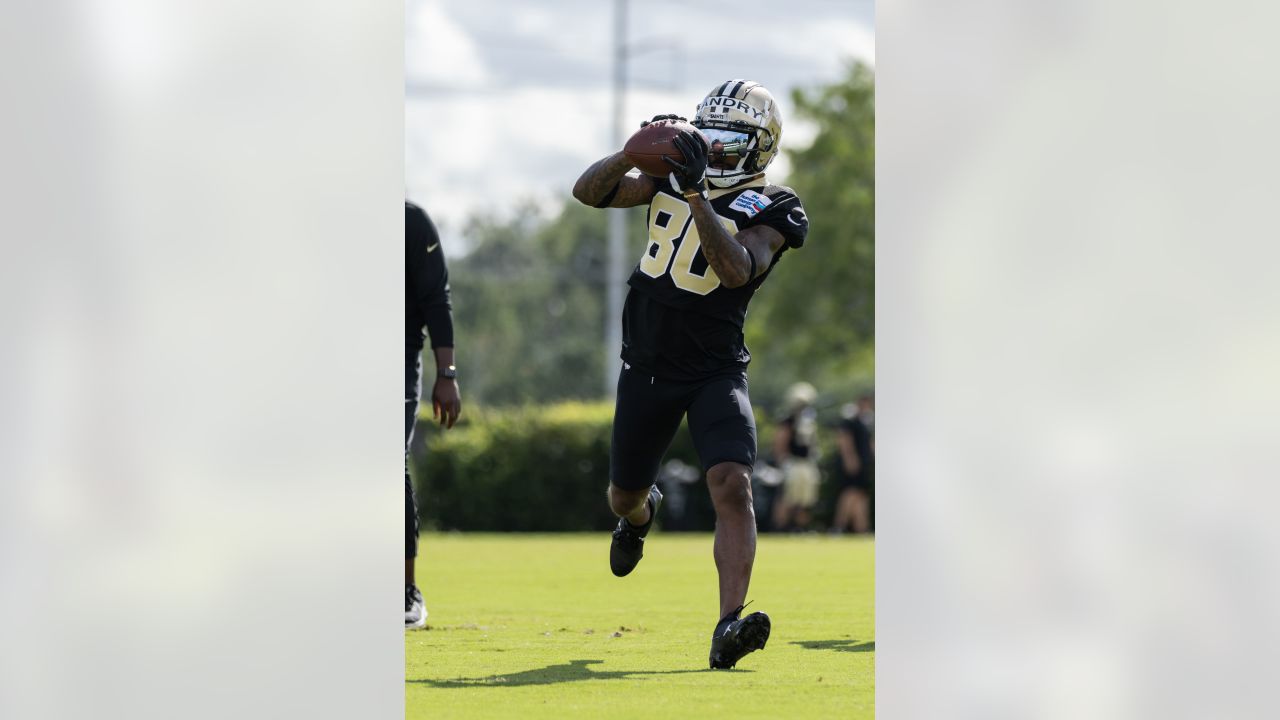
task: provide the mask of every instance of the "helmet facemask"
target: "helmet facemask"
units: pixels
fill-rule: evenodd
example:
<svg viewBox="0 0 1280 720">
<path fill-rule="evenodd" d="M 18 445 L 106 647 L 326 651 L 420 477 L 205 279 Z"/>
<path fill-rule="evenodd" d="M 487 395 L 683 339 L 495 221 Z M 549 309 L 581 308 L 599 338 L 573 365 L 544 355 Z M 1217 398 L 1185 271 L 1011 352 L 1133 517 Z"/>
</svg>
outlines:
<svg viewBox="0 0 1280 720">
<path fill-rule="evenodd" d="M 710 150 L 706 178 L 711 185 L 721 188 L 731 187 L 761 174 L 776 155 L 781 135 L 781 119 L 772 96 L 767 89 L 754 82 L 733 80 L 718 86 L 699 104 L 693 123 L 707 139 Z"/>
<path fill-rule="evenodd" d="M 698 127 L 710 145 L 706 179 L 714 186 L 724 188 L 731 187 L 764 171 L 759 162 L 761 147 L 772 147 L 774 143 L 767 129 L 738 124 L 712 122 Z"/>
</svg>

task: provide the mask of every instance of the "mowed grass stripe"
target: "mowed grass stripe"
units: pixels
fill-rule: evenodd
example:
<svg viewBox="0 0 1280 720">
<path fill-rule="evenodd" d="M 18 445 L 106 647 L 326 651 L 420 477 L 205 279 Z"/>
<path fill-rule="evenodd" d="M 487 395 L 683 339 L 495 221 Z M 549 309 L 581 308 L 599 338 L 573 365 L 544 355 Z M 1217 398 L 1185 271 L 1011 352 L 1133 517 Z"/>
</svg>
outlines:
<svg viewBox="0 0 1280 720">
<path fill-rule="evenodd" d="M 430 612 L 427 630 L 406 632 L 406 714 L 408 718 L 642 718 L 708 717 L 716 713 L 735 718 L 823 717 L 874 718 L 874 544 L 870 539 L 826 536 L 760 537 L 748 611 L 765 611 L 774 620 L 768 648 L 745 657 L 734 671 L 707 670 L 710 633 L 719 614 L 711 535 L 656 532 L 650 537 L 640 566 L 627 578 L 614 578 L 608 570 L 608 533 L 563 535 L 423 534 L 417 575 Z"/>
</svg>

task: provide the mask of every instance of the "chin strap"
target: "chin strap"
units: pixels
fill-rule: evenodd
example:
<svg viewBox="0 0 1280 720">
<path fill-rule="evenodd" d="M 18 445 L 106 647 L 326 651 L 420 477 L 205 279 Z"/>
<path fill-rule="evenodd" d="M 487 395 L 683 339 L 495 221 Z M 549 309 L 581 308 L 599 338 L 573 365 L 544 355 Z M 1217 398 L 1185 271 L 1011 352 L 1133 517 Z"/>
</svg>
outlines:
<svg viewBox="0 0 1280 720">
<path fill-rule="evenodd" d="M 733 177 L 731 183 L 723 185 L 719 183 L 726 179 L 708 175 L 706 178 L 707 183 L 718 189 L 726 189 L 731 188 L 741 183 L 748 178 L 744 175 L 742 175 Z"/>
<path fill-rule="evenodd" d="M 721 185 L 716 181 L 722 181 L 726 179 L 708 175 L 706 177 L 706 182 L 715 188 L 723 190 L 733 188 L 763 178 L 764 172 L 759 172 L 752 174 L 744 174 L 732 177 L 733 182 L 727 185 Z"/>
</svg>

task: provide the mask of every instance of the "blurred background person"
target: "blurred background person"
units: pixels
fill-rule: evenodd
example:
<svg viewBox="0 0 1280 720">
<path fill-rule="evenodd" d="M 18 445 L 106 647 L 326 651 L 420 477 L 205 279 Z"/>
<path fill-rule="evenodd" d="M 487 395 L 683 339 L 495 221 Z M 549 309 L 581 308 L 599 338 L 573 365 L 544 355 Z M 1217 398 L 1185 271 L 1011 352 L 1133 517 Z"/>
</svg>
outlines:
<svg viewBox="0 0 1280 720">
<path fill-rule="evenodd" d="M 833 531 L 840 532 L 851 530 L 856 533 L 874 532 L 874 395 L 868 392 L 846 409 L 837 433 L 838 467 L 841 488 L 837 500 Z"/>
<path fill-rule="evenodd" d="M 817 442 L 817 416 L 814 404 L 817 398 L 817 390 L 808 382 L 797 382 L 789 388 L 786 395 L 787 415 L 779 422 L 774 434 L 773 447 L 775 463 L 783 473 L 783 488 L 781 496 L 774 506 L 773 527 L 776 531 L 809 529 L 813 510 L 818 500 L 820 475 L 816 462 L 818 453 Z"/>
</svg>

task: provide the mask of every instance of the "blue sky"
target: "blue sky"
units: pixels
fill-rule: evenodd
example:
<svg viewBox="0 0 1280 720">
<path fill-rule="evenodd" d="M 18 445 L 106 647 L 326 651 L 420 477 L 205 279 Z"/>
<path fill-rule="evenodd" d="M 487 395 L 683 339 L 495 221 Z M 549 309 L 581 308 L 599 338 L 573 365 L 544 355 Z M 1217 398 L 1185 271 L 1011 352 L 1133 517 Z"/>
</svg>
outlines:
<svg viewBox="0 0 1280 720">
<path fill-rule="evenodd" d="M 460 232 L 467 217 L 479 211 L 507 215 L 521 202 L 533 201 L 550 214 L 585 166 L 613 150 L 611 103 L 613 3 L 605 0 L 557 0 L 549 2 L 409 0 L 406 11 L 406 193 L 429 210 L 453 253 L 461 249 Z M 626 109 L 628 130 L 656 113 L 673 112 L 689 115 L 706 91 L 725 80 L 740 77 L 761 81 L 777 95 L 785 118 L 783 147 L 803 145 L 812 133 L 790 113 L 789 90 L 821 84 L 838 77 L 845 62 L 855 59 L 874 64 L 874 6 L 872 0 L 710 1 L 632 0 L 628 14 L 630 44 L 634 47 Z M 788 170 L 784 157 L 771 166 L 770 179 L 784 181 Z"/>
</svg>

